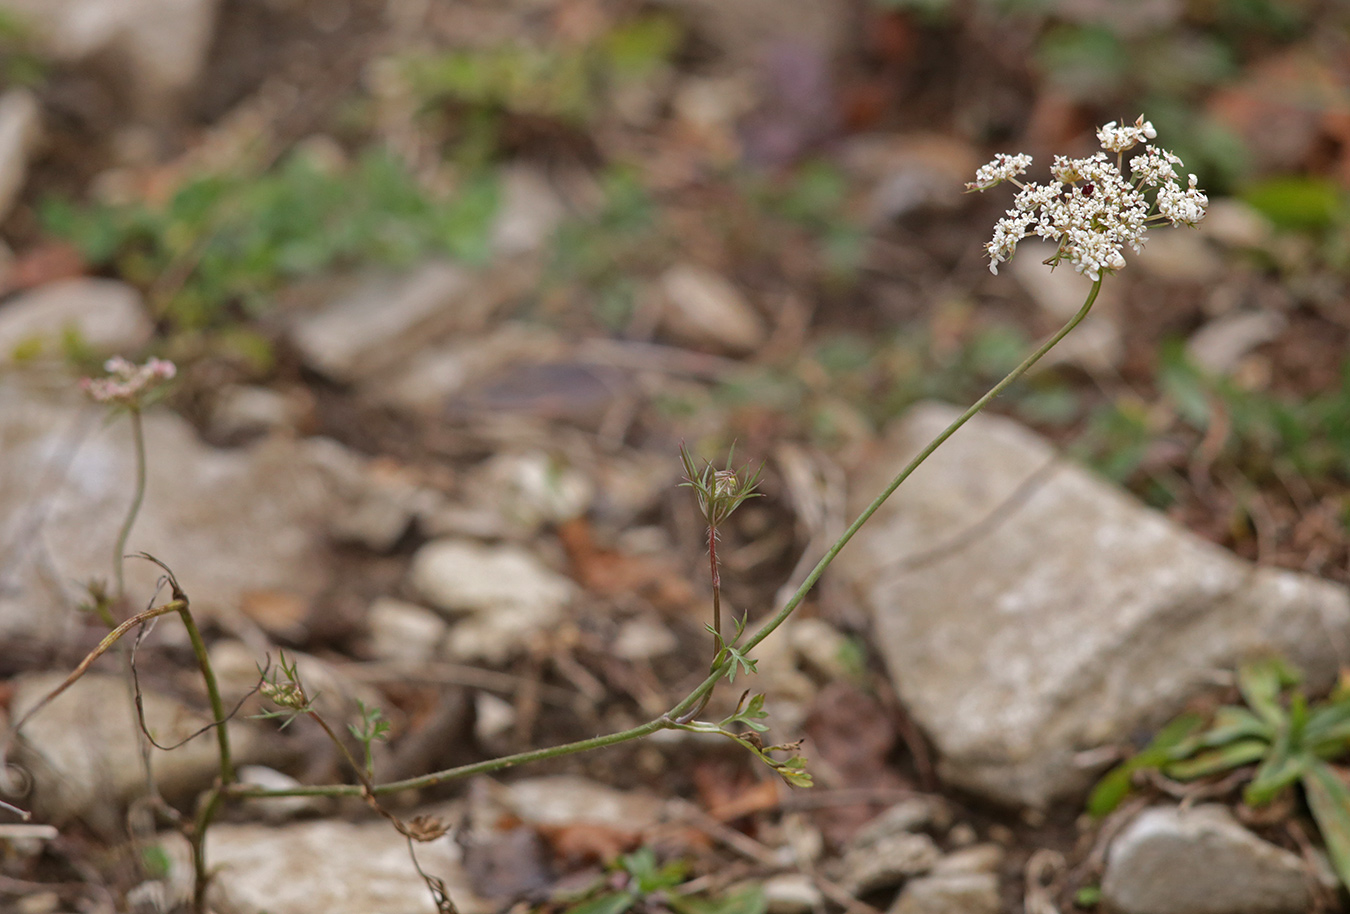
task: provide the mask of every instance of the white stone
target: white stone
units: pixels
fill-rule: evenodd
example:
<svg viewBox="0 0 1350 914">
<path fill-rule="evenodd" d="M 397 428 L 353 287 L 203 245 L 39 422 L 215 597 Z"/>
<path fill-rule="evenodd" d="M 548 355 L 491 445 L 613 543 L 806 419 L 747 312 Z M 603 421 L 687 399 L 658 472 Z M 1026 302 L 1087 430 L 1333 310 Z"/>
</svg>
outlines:
<svg viewBox="0 0 1350 914">
<path fill-rule="evenodd" d="M 163 408 L 151 408 L 144 417 L 149 478 L 144 503 L 125 547 L 126 553 L 149 552 L 172 568 L 199 616 L 237 609 L 245 592 L 270 590 L 308 600 L 324 585 L 325 525 L 332 501 L 294 442 L 271 438 L 251 448 L 220 451 L 202 445 L 187 421 Z M 0 376 L 0 451 L 4 456 L 4 471 L 0 473 L 0 549 L 7 557 L 0 569 L 0 637 L 27 635 L 56 638 L 72 620 L 71 609 L 87 598 L 84 582 L 112 579 L 114 545 L 132 497 L 136 470 L 129 419 L 103 420 L 104 410 L 88 403 L 68 380 L 59 390 L 42 391 L 19 375 Z M 146 605 L 162 571 L 147 561 L 125 559 L 127 592 L 133 606 Z"/>
<path fill-rule="evenodd" d="M 490 493 L 490 500 L 508 521 L 526 531 L 534 531 L 546 524 L 555 524 L 573 519 L 585 513 L 595 496 L 595 486 L 588 475 L 570 463 L 564 454 L 533 451 L 526 453 L 504 453 L 491 458 L 483 468 L 481 482 L 475 487 L 481 492 Z"/>
<path fill-rule="evenodd" d="M 565 215 L 565 208 L 549 181 L 537 168 L 520 165 L 506 168 L 501 178 L 501 201 L 490 231 L 493 249 L 499 254 L 509 256 L 524 254 L 538 250 L 549 240 Z"/>
<path fill-rule="evenodd" d="M 1166 805 L 1145 810 L 1118 835 L 1111 844 L 1101 887 L 1104 908 L 1114 914 L 1300 914 L 1313 908 L 1303 858 L 1257 837 L 1238 824 L 1226 807 L 1213 804 L 1180 809 Z"/>
<path fill-rule="evenodd" d="M 550 613 L 556 614 L 573 598 L 576 588 L 570 580 L 550 570 L 529 552 L 511 545 L 490 546 L 459 540 L 436 540 L 425 545 L 414 555 L 411 573 L 412 585 L 437 608 L 453 612 L 490 613 L 513 607 L 547 607 Z"/>
<path fill-rule="evenodd" d="M 648 660 L 669 654 L 678 649 L 678 638 L 665 626 L 656 621 L 642 618 L 633 618 L 622 623 L 610 649 L 613 655 L 621 659 L 632 661 Z"/>
<path fill-rule="evenodd" d="M 762 889 L 765 898 L 767 914 L 803 914 L 807 912 L 819 910 L 824 904 L 824 897 L 809 875 L 801 873 L 786 873 L 770 877 L 763 882 Z"/>
<path fill-rule="evenodd" d="M 448 612 L 469 614 L 453 624 L 446 650 L 453 660 L 480 660 L 500 664 L 525 647 L 534 636 L 556 625 L 577 589 L 570 580 L 548 569 L 530 553 L 516 546 L 505 545 L 490 547 L 461 540 L 443 539 L 426 544 L 414 555 L 410 578 L 415 589 L 436 608 Z"/>
<path fill-rule="evenodd" d="M 0 219 L 7 215 L 24 185 L 29 160 L 41 140 L 41 114 L 38 101 L 32 93 L 25 89 L 13 89 L 0 96 Z"/>
<path fill-rule="evenodd" d="M 449 629 L 444 619 L 437 613 L 419 605 L 389 597 L 380 597 L 373 602 L 366 618 L 371 636 L 371 654 L 378 659 L 422 662 L 435 658 Z"/>
<path fill-rule="evenodd" d="M 708 345 L 738 353 L 750 352 L 758 348 L 766 339 L 767 331 L 763 320 L 737 288 L 720 275 L 700 266 L 689 264 L 682 264 L 670 268 L 661 277 L 660 284 L 665 297 L 666 307 L 663 313 L 663 325 L 674 335 L 687 342 Z"/>
<path fill-rule="evenodd" d="M 927 876 L 909 881 L 888 914 L 997 914 L 1001 909 L 997 876 L 990 873 Z"/>
<path fill-rule="evenodd" d="M 20 733 L 16 761 L 33 779 L 32 805 L 44 821 L 63 824 L 78 818 L 105 832 L 119 832 L 125 802 L 145 791 L 137 718 L 128 681 L 118 676 L 89 672 L 25 723 Z M 170 751 L 151 750 L 154 780 L 165 795 L 179 800 L 207 787 L 220 772 L 215 735 L 209 731 Z M 189 710 L 176 699 L 150 690 L 142 683 L 145 716 L 150 732 L 161 745 L 173 745 L 209 723 L 208 716 Z M 21 676 L 15 680 L 12 710 L 16 722 L 61 684 L 67 675 L 65 671 Z M 251 722 L 236 720 L 229 725 L 232 753 L 236 763 L 261 757 L 262 736 Z"/>
<path fill-rule="evenodd" d="M 254 798 L 243 801 L 244 807 L 261 815 L 266 821 L 278 823 L 304 816 L 323 812 L 331 802 L 327 798 L 314 796 L 288 796 L 284 797 Z M 240 783 L 273 790 L 291 789 L 302 786 L 300 781 L 278 770 L 260 765 L 243 765 L 236 770 Z"/>
<path fill-rule="evenodd" d="M 256 385 L 231 385 L 219 391 L 211 405 L 210 432 L 219 439 L 233 439 L 292 426 L 297 418 L 297 410 L 291 399 L 279 391 Z"/>
<path fill-rule="evenodd" d="M 74 278 L 52 282 L 0 304 L 0 365 L 10 361 L 16 353 L 61 358 L 64 336 L 72 332 L 94 352 L 107 355 L 120 354 L 134 355 L 148 343 L 153 333 L 153 325 L 145 311 L 141 296 L 133 287 L 113 279 Z"/>
<path fill-rule="evenodd" d="M 213 34 L 218 0 L 0 0 L 0 7 L 33 24 L 46 51 L 58 60 L 78 62 L 94 59 L 111 60 L 129 77 L 136 109 L 143 115 L 163 115 L 196 82 L 205 64 Z"/>
<path fill-rule="evenodd" d="M 370 460 L 329 438 L 315 437 L 299 443 L 308 463 L 325 483 L 334 508 L 329 514 L 329 532 L 337 541 L 361 544 L 376 552 L 388 552 L 407 530 L 414 517 L 434 494 L 424 492 L 402 467 L 390 461 Z"/>
<path fill-rule="evenodd" d="M 401 363 L 438 335 L 479 328 L 491 307 L 492 299 L 484 295 L 474 275 L 449 263 L 431 262 L 402 277 L 372 277 L 347 295 L 318 310 L 296 318 L 289 333 L 306 364 L 333 380 L 348 382 L 362 380 Z"/>
<path fill-rule="evenodd" d="M 1288 322 L 1282 313 L 1271 311 L 1252 311 L 1224 315 L 1207 322 L 1186 341 L 1186 354 L 1196 366 L 1216 374 L 1230 374 L 1253 348 L 1277 338 Z"/>
<path fill-rule="evenodd" d="M 666 802 L 653 794 L 639 790 L 619 790 L 585 778 L 569 775 L 558 775 L 526 779 L 508 784 L 504 800 L 524 821 L 534 825 L 561 826 L 583 823 L 603 825 L 634 832 L 655 826 L 662 818 Z"/>
<path fill-rule="evenodd" d="M 1304 574 L 1253 565 L 1190 533 L 1079 467 L 1059 458 L 1047 441 L 1008 419 L 980 415 L 960 430 L 900 488 L 842 552 L 834 570 L 851 582 L 874 617 L 879 648 L 905 706 L 935 742 L 948 781 L 1003 803 L 1038 807 L 1087 787 L 1095 774 L 1075 764 L 1077 754 L 1164 722 L 1213 682 L 1213 673 L 1260 653 L 1281 653 L 1306 672 L 1313 688 L 1328 683 L 1350 656 L 1350 595 L 1343 587 Z M 928 403 L 917 406 L 893 426 L 882 442 L 885 458 L 859 473 L 855 493 L 860 502 L 884 488 L 893 473 L 960 413 L 947 405 Z"/>
<path fill-rule="evenodd" d="M 214 909 L 235 914 L 260 914 L 283 911 L 289 914 L 436 914 L 432 896 L 409 856 L 408 841 L 383 820 L 358 823 L 326 820 L 285 825 L 217 824 L 208 831 L 206 858 L 214 873 L 209 896 Z M 490 914 L 497 906 L 473 893 L 452 833 L 431 842 L 415 844 L 418 863 L 428 874 L 443 880 L 460 914 Z"/>
<path fill-rule="evenodd" d="M 926 834 L 902 832 L 883 836 L 863 844 L 851 844 L 838 864 L 840 882 L 851 894 L 858 895 L 898 884 L 911 877 L 927 873 L 938 863 L 942 855 L 934 840 Z"/>
</svg>

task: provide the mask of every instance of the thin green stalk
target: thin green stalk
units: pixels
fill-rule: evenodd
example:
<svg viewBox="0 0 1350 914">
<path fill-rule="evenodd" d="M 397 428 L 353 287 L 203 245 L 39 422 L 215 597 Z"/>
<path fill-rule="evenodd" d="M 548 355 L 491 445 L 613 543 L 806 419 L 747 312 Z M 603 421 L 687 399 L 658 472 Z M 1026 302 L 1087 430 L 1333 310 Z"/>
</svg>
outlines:
<svg viewBox="0 0 1350 914">
<path fill-rule="evenodd" d="M 779 612 L 746 642 L 743 650 L 747 652 L 759 644 L 788 618 L 816 583 L 841 550 L 894 492 L 931 454 L 991 401 L 1017 380 L 1056 345 L 1086 317 L 1095 302 L 1101 287 L 1101 278 L 1094 282 L 1082 307 L 1068 322 L 955 420 L 906 465 L 835 542 Z"/>
<path fill-rule="evenodd" d="M 113 564 L 115 576 L 115 589 L 114 598 L 116 602 L 121 602 L 125 596 L 124 568 L 123 569 L 126 544 L 141 508 L 146 488 L 147 464 L 142 418 L 139 406 L 133 404 L 128 408 L 133 436 L 135 456 L 135 483 L 132 502 L 125 518 L 114 546 Z"/>
<path fill-rule="evenodd" d="M 372 786 L 371 793 L 384 794 L 427 787 L 446 782 L 576 753 L 598 749 L 637 739 L 674 726 L 671 722 L 662 717 L 623 731 L 537 750 L 528 751 L 444 770 L 421 776 Z M 227 790 L 231 798 L 253 798 L 295 796 L 362 796 L 363 787 L 359 784 L 298 786 L 293 788 L 275 789 L 236 784 Z"/>
<path fill-rule="evenodd" d="M 205 855 L 205 841 L 208 829 L 220 807 L 224 796 L 220 785 L 215 785 L 201 799 L 191 832 L 188 836 L 193 855 L 194 878 L 192 911 L 196 914 L 207 914 L 206 897 L 210 876 Z M 223 730 L 224 724 L 217 728 Z"/>
<path fill-rule="evenodd" d="M 743 651 L 748 652 L 760 643 L 790 616 L 846 544 L 905 480 L 940 446 L 993 399 L 1023 375 L 1086 317 L 1096 300 L 1102 283 L 1099 278 L 1094 283 L 1081 309 L 1061 328 L 953 422 L 904 467 L 877 498 L 865 509 L 826 553 L 784 606 L 746 642 Z M 404 780 L 374 786 L 370 792 L 377 794 L 422 788 L 449 781 L 566 755 L 603 748 L 650 735 L 660 730 L 681 727 L 681 718 L 697 707 L 702 707 L 717 684 L 726 675 L 733 661 L 728 659 L 714 669 L 707 678 L 666 714 L 641 725 L 611 734 L 479 762 Z M 361 785 L 319 785 L 280 789 L 272 789 L 235 784 L 227 790 L 232 798 L 252 798 L 294 796 L 360 796 L 363 789 Z"/>
<path fill-rule="evenodd" d="M 220 774 L 222 786 L 234 783 L 235 775 L 227 726 L 228 722 L 218 685 L 205 643 L 189 609 L 187 599 L 180 591 L 176 596 L 182 604 L 178 611 L 188 634 L 193 651 L 206 686 L 213 720 L 220 722 L 215 728 L 217 738 Z"/>
</svg>

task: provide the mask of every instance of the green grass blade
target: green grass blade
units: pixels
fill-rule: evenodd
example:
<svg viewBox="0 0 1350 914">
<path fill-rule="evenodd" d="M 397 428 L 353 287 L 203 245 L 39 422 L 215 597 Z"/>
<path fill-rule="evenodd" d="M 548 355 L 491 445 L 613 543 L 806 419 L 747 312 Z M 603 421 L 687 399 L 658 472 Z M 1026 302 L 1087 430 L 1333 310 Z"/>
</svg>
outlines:
<svg viewBox="0 0 1350 914">
<path fill-rule="evenodd" d="M 1201 753 L 1192 758 L 1169 763 L 1162 769 L 1166 775 L 1177 780 L 1190 780 L 1226 771 L 1259 761 L 1271 751 L 1270 742 L 1258 739 L 1247 739 L 1231 743 L 1225 746 Z"/>
<path fill-rule="evenodd" d="M 1207 748 L 1222 746 L 1240 739 L 1252 738 L 1273 741 L 1276 728 L 1246 708 L 1235 706 L 1223 706 L 1216 710 L 1212 726 L 1199 736 L 1199 743 Z"/>
<path fill-rule="evenodd" d="M 1326 763 L 1318 761 L 1309 765 L 1302 779 L 1309 807 L 1321 833 L 1329 856 L 1342 884 L 1350 889 L 1350 790 L 1334 768 Z"/>
</svg>

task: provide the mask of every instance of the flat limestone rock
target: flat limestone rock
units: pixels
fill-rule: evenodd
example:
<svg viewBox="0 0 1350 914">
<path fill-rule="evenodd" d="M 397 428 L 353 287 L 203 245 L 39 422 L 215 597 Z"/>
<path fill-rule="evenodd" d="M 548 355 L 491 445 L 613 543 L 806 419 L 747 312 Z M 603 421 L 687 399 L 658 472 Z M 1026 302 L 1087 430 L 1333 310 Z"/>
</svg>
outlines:
<svg viewBox="0 0 1350 914">
<path fill-rule="evenodd" d="M 1187 698 L 1213 684 L 1213 673 L 1262 653 L 1279 652 L 1303 669 L 1313 687 L 1330 682 L 1340 664 L 1350 661 L 1350 594 L 1342 587 L 1307 575 L 1255 566 L 1190 533 L 1089 472 L 1061 458 L 1045 440 L 1009 419 L 979 415 L 957 433 L 898 490 L 841 554 L 837 569 L 850 581 L 875 619 L 879 646 L 902 700 L 935 742 L 947 780 L 999 802 L 1036 807 L 1086 788 L 1097 773 L 1075 765 L 1075 754 L 1156 726 L 1178 713 Z M 895 423 L 882 445 L 884 458 L 861 474 L 854 493 L 870 500 L 892 475 L 960 413 L 949 405 L 925 402 Z"/>
<path fill-rule="evenodd" d="M 71 609 L 87 598 L 83 585 L 92 579 L 111 580 L 114 545 L 132 498 L 135 474 L 133 440 L 127 416 L 107 421 L 106 410 L 84 400 L 71 378 L 59 378 L 45 387 L 17 372 L 0 378 L 0 585 L 0 638 L 56 638 L 76 621 Z M 315 596 L 322 584 L 325 531 L 333 505 L 322 476 L 315 472 L 298 444 L 278 437 L 247 449 L 219 450 L 201 444 L 189 423 L 166 409 L 153 407 L 143 416 L 149 467 L 145 500 L 125 552 L 149 552 L 171 567 L 198 612 L 233 611 L 248 592 L 270 590 L 304 599 Z M 128 596 L 138 609 L 148 604 L 162 571 L 148 562 L 129 558 L 125 563 Z"/>
<path fill-rule="evenodd" d="M 1104 907 L 1114 914 L 1296 914 L 1314 909 L 1302 858 L 1259 838 L 1241 826 L 1225 806 L 1205 805 L 1185 809 L 1163 806 L 1146 809 L 1115 838 L 1110 849 L 1102 886 Z"/>
<path fill-rule="evenodd" d="M 117 834 L 123 825 L 122 806 L 128 800 L 145 792 L 145 778 L 137 731 L 138 725 L 129 684 L 121 677 L 100 673 L 88 673 L 24 724 L 14 758 L 33 780 L 30 802 L 43 821 L 62 824 L 78 818 L 106 833 Z M 219 773 L 218 748 L 213 733 L 203 733 L 171 751 L 151 751 L 152 769 L 157 787 L 168 797 L 179 799 L 207 788 Z M 209 723 L 209 716 L 190 710 L 173 697 L 143 688 L 144 716 L 151 733 L 161 745 L 174 745 Z M 67 674 L 63 671 L 22 676 L 14 680 L 13 714 L 16 721 L 61 684 Z M 229 724 L 235 764 L 264 758 L 264 741 L 255 722 L 236 719 Z"/>
<path fill-rule="evenodd" d="M 420 879 L 409 855 L 408 841 L 383 820 L 361 823 L 325 820 L 279 826 L 271 824 L 217 824 L 209 830 L 206 845 L 207 860 L 214 872 L 210 898 L 215 910 L 228 914 L 259 914 L 282 911 L 294 914 L 434 914 L 437 910 L 426 884 Z M 429 875 L 443 880 L 451 898 L 461 914 L 487 914 L 496 907 L 471 892 L 452 833 L 429 843 L 416 845 L 418 863 Z"/>
</svg>

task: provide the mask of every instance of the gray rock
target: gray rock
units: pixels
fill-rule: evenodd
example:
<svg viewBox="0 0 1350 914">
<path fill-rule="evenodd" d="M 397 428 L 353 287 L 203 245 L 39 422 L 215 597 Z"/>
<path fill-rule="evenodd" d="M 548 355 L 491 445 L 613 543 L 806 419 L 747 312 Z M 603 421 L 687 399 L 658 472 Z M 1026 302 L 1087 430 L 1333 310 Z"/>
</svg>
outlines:
<svg viewBox="0 0 1350 914">
<path fill-rule="evenodd" d="M 390 660 L 427 661 L 436 656 L 449 628 L 444 619 L 433 611 L 418 605 L 388 597 L 380 597 L 371 605 L 367 617 L 371 638 L 371 653 L 377 659 Z"/>
<path fill-rule="evenodd" d="M 63 340 L 68 333 L 75 333 L 80 341 L 97 354 L 137 353 L 150 341 L 154 326 L 145 312 L 140 294 L 128 284 L 106 279 L 76 278 L 51 282 L 0 305 L 0 366 L 19 354 L 61 358 Z"/>
<path fill-rule="evenodd" d="M 770 877 L 763 882 L 762 886 L 768 914 L 804 914 L 821 909 L 824 904 L 824 897 L 809 875 L 799 873 L 785 873 Z"/>
<path fill-rule="evenodd" d="M 763 320 L 737 288 L 719 274 L 693 264 L 682 264 L 670 268 L 662 276 L 660 282 L 666 306 L 663 312 L 663 326 L 683 341 L 741 353 L 756 350 L 766 339 L 767 331 Z"/>
<path fill-rule="evenodd" d="M 332 801 L 327 798 L 315 796 L 288 796 L 284 797 L 254 798 L 243 801 L 244 807 L 269 822 L 278 823 L 304 816 L 320 813 L 328 809 Z M 301 786 L 301 781 L 275 769 L 260 765 L 245 765 L 238 768 L 237 775 L 240 783 L 275 790 L 289 789 Z"/>
<path fill-rule="evenodd" d="M 437 911 L 427 886 L 419 876 L 410 857 L 407 840 L 382 820 L 357 824 L 326 820 L 280 826 L 217 824 L 208 833 L 205 855 L 214 872 L 209 899 L 215 910 L 232 914 L 259 914 L 282 911 L 295 914 L 433 914 Z M 433 841 L 415 845 L 418 863 L 428 874 L 443 880 L 460 914 L 489 914 L 497 906 L 473 894 L 452 834 Z"/>
<path fill-rule="evenodd" d="M 402 277 L 371 277 L 351 293 L 314 312 L 305 314 L 294 320 L 289 333 L 306 364 L 335 381 L 356 382 L 400 364 L 434 338 L 452 332 L 478 329 L 495 303 L 478 277 L 450 263 L 431 262 Z"/>
<path fill-rule="evenodd" d="M 1312 910 L 1312 897 L 1301 857 L 1262 840 L 1243 828 L 1223 805 L 1205 805 L 1182 810 L 1171 806 L 1146 809 L 1115 838 L 1110 848 L 1102 888 L 1103 906 L 1115 914 L 1295 914 Z"/>
<path fill-rule="evenodd" d="M 1002 865 L 1005 855 L 1004 848 L 997 844 L 986 843 L 970 846 L 950 853 L 933 867 L 933 876 L 939 876 L 980 873 L 997 873 Z"/>
<path fill-rule="evenodd" d="M 146 116 L 164 115 L 197 80 L 205 64 L 214 29 L 217 0 L 0 0 L 0 7 L 33 24 L 46 52 L 61 61 L 80 62 L 95 60 L 109 63 L 129 85 L 137 112 Z"/>
<path fill-rule="evenodd" d="M 517 547 L 505 545 L 490 547 L 462 540 L 442 539 L 425 544 L 414 556 L 410 576 L 414 588 L 435 607 L 448 612 L 469 614 L 452 627 L 447 651 L 454 659 L 500 662 L 522 649 L 532 637 L 558 623 L 577 589 L 570 580 L 548 569 L 532 554 Z"/>
<path fill-rule="evenodd" d="M 888 914 L 997 914 L 1001 909 L 997 876 L 989 873 L 972 873 L 968 874 L 936 875 L 912 880 L 905 886 Z"/>
<path fill-rule="evenodd" d="M 655 795 L 639 790 L 620 790 L 578 776 L 557 775 L 532 778 L 514 782 L 506 786 L 502 801 L 524 821 L 535 825 L 558 826 L 580 823 L 596 824 L 636 832 L 655 826 L 661 820 L 666 803 Z"/>
<path fill-rule="evenodd" d="M 482 335 L 439 343 L 413 355 L 404 366 L 370 382 L 370 396 L 377 401 L 408 412 L 439 415 L 452 397 L 508 366 L 555 361 L 566 353 L 566 347 L 562 339 L 550 331 L 517 322 L 506 322 Z"/>
<path fill-rule="evenodd" d="M 954 783 L 1004 803 L 1043 807 L 1053 799 L 1086 788 L 1094 774 L 1075 765 L 1074 754 L 1164 722 L 1212 681 L 1212 673 L 1264 652 L 1282 652 L 1308 674 L 1314 687 L 1328 683 L 1350 654 L 1350 595 L 1340 586 L 1302 574 L 1254 566 L 1188 532 L 1082 469 L 1059 460 L 1049 443 L 1008 419 L 979 416 L 958 432 L 884 505 L 842 554 L 836 569 L 853 583 L 875 618 L 879 647 L 904 702 L 941 752 L 943 774 Z M 888 477 L 959 414 L 953 407 L 930 403 L 917 406 L 891 429 L 884 442 L 886 459 L 860 474 L 859 496 L 870 497 L 886 485 Z"/>
<path fill-rule="evenodd" d="M 853 837 L 850 843 L 854 846 L 865 846 L 898 834 L 918 831 L 932 826 L 941 828 L 950 822 L 951 815 L 945 802 L 938 796 L 916 796 L 899 801 L 867 822 Z"/>
<path fill-rule="evenodd" d="M 903 833 L 886 835 L 868 843 L 851 845 L 838 863 L 838 882 L 852 894 L 857 895 L 898 884 L 909 878 L 929 872 L 942 858 L 941 850 L 927 834 Z"/>
<path fill-rule="evenodd" d="M 252 385 L 231 385 L 219 391 L 212 402 L 209 421 L 211 434 L 217 439 L 232 440 L 254 436 L 274 430 L 294 427 L 301 414 L 301 409 L 295 398 L 267 387 Z"/>
<path fill-rule="evenodd" d="M 118 833 L 123 821 L 122 807 L 131 798 L 144 793 L 145 783 L 135 711 L 128 683 L 118 676 L 90 672 L 32 717 L 21 730 L 14 760 L 33 777 L 32 806 L 44 821 L 62 824 L 78 818 L 105 833 Z M 167 797 L 180 799 L 207 787 L 218 774 L 217 743 L 209 732 L 169 752 L 151 750 L 151 763 L 156 784 Z M 163 745 L 172 745 L 201 728 L 210 717 L 190 710 L 173 698 L 141 686 L 149 732 Z M 15 722 L 64 681 L 66 672 L 22 676 L 15 681 L 12 708 Z M 231 749 L 236 763 L 260 759 L 264 741 L 255 724 L 237 720 L 230 722 Z"/>
<path fill-rule="evenodd" d="M 1252 349 L 1277 337 L 1287 324 L 1284 314 L 1272 311 L 1252 311 L 1224 315 L 1206 323 L 1186 341 L 1186 354 L 1197 366 L 1217 374 L 1231 373 Z"/>
<path fill-rule="evenodd" d="M 339 542 L 358 543 L 376 552 L 385 552 L 391 549 L 404 534 L 419 511 L 438 498 L 435 493 L 423 490 L 403 467 L 392 461 L 370 460 L 329 438 L 311 438 L 299 444 L 308 463 L 325 483 L 334 509 L 329 512 L 328 531 Z"/>
<path fill-rule="evenodd" d="M 641 618 L 633 618 L 622 623 L 611 646 L 613 655 L 622 659 L 633 661 L 643 661 L 670 654 L 679 647 L 678 639 L 670 629 L 655 619 Z"/>
<path fill-rule="evenodd" d="M 41 139 L 41 114 L 38 101 L 32 93 L 25 89 L 13 89 L 0 96 L 0 219 L 7 215 L 24 184 L 29 160 Z"/>
<path fill-rule="evenodd" d="M 502 199 L 490 231 L 493 250 L 499 254 L 509 256 L 525 254 L 538 250 L 547 242 L 565 216 L 565 207 L 545 175 L 537 169 L 529 166 L 516 166 L 506 168 L 502 176 L 501 189 Z"/>
<path fill-rule="evenodd" d="M 1159 279 L 1169 282 L 1212 283 L 1222 277 L 1228 269 L 1224 260 L 1208 240 L 1209 226 L 1207 221 L 1204 233 L 1188 228 L 1164 229 L 1151 232 L 1144 250 L 1134 258 L 1140 267 Z"/>
<path fill-rule="evenodd" d="M 235 610 L 247 592 L 269 590 L 311 599 L 323 585 L 324 528 L 332 500 L 294 442 L 272 438 L 252 448 L 222 451 L 203 446 L 185 420 L 164 409 L 152 409 L 143 417 L 150 475 L 144 504 L 126 547 L 128 553 L 147 551 L 172 567 L 198 614 Z M 84 582 L 111 579 L 113 547 L 132 496 L 135 469 L 131 432 L 126 417 L 105 423 L 102 410 L 84 402 L 67 379 L 56 390 L 42 390 L 24 376 L 0 376 L 0 447 L 5 467 L 0 474 L 0 637 L 55 637 L 72 621 L 69 609 L 85 599 Z M 126 560 L 127 596 L 141 606 L 154 592 L 160 570 L 146 561 Z"/>
</svg>

